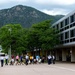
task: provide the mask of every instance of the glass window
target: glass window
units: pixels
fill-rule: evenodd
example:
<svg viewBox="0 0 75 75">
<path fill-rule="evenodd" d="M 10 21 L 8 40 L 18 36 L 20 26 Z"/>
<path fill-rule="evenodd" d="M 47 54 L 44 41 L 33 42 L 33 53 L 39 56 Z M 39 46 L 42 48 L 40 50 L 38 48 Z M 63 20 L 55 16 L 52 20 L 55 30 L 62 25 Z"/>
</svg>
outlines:
<svg viewBox="0 0 75 75">
<path fill-rule="evenodd" d="M 71 23 L 70 28 L 73 27 L 73 23 L 72 25 Z"/>
<path fill-rule="evenodd" d="M 64 33 L 60 34 L 60 40 L 61 40 L 65 39 L 63 38 L 63 34 Z"/>
<path fill-rule="evenodd" d="M 71 42 L 74 40 L 70 39 L 70 43 Z"/>
<path fill-rule="evenodd" d="M 65 25 L 68 25 L 69 23 L 69 18 L 65 19 Z"/>
<path fill-rule="evenodd" d="M 71 23 L 74 22 L 74 15 L 70 16 L 70 21 Z"/>
<path fill-rule="evenodd" d="M 57 31 L 59 28 L 59 24 L 56 25 Z"/>
<path fill-rule="evenodd" d="M 75 29 L 74 29 L 70 31 L 70 37 L 74 37 L 75 35 Z"/>
<path fill-rule="evenodd" d="M 69 43 L 69 40 L 65 40 L 65 43 Z"/>
<path fill-rule="evenodd" d="M 73 23 L 73 26 L 75 26 L 75 23 Z"/>
<path fill-rule="evenodd" d="M 69 38 L 69 32 L 65 32 L 65 39 Z"/>
<path fill-rule="evenodd" d="M 65 30 L 69 29 L 69 26 L 68 26 L 64 28 L 66 29 Z"/>
<path fill-rule="evenodd" d="M 63 23 L 62 21 L 60 24 L 60 28 L 62 28 L 64 24 Z"/>
<path fill-rule="evenodd" d="M 73 41 L 75 41 L 75 38 L 73 38 Z"/>
</svg>

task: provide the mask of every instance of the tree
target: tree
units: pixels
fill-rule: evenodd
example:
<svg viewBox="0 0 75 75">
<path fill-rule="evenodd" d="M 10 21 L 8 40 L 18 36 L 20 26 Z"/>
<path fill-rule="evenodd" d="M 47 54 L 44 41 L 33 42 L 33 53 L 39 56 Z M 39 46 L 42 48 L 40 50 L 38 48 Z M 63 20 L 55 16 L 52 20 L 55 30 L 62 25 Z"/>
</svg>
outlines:
<svg viewBox="0 0 75 75">
<path fill-rule="evenodd" d="M 12 53 L 17 53 L 15 54 L 19 53 L 21 54 L 21 53 L 26 51 L 30 51 L 34 52 L 34 50 L 39 51 L 40 51 L 40 50 L 44 52 L 45 50 L 48 51 L 49 51 L 55 47 L 59 42 L 57 31 L 56 29 L 52 28 L 50 22 L 51 24 L 51 20 L 46 20 L 48 21 L 45 21 L 32 25 L 32 27 L 28 29 L 22 28 L 22 26 L 18 24 L 9 24 L 4 26 L 0 28 L 0 44 L 1 44 L 4 51 L 4 52 L 8 52 L 8 50 L 11 44 Z"/>
<path fill-rule="evenodd" d="M 25 29 L 23 29 L 21 25 L 17 24 L 10 24 L 6 25 L 0 28 L 0 44 L 1 44 L 4 51 L 4 52 L 8 52 L 10 46 L 11 44 L 11 48 L 12 54 L 15 53 L 15 54 L 20 53 L 22 53 L 23 49 L 24 51 L 25 49 L 24 43 L 25 44 L 23 37 L 24 39 L 25 34 L 23 33 L 25 33 Z"/>
<path fill-rule="evenodd" d="M 50 25 L 51 20 L 46 20 L 48 21 L 44 21 L 37 24 L 32 25 L 31 29 L 32 33 L 31 32 L 32 35 L 31 36 L 32 38 L 30 38 L 34 41 L 32 41 L 34 44 L 31 44 L 38 49 L 40 48 L 44 53 L 43 49 L 44 50 L 50 50 L 54 48 L 56 44 L 57 45 L 59 43 L 58 34 L 57 35 L 57 30 L 51 27 L 51 23 Z M 34 37 L 35 38 L 33 38 L 33 37 Z M 34 42 L 35 42 L 36 43 L 34 43 Z"/>
</svg>

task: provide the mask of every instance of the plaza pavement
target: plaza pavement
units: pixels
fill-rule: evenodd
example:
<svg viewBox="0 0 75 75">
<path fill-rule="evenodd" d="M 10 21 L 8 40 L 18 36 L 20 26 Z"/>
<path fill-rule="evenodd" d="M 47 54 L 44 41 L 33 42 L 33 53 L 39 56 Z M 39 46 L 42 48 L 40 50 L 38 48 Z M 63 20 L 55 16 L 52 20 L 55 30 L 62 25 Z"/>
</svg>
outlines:
<svg viewBox="0 0 75 75">
<path fill-rule="evenodd" d="M 29 65 L 25 66 L 27 65 L 19 65 L 9 66 L 11 65 L 5 66 L 4 64 L 4 67 L 0 67 L 0 75 L 75 75 L 75 63 L 60 63 L 58 62 L 55 64 L 48 65 L 47 63 L 43 64 L 36 64 L 32 65 L 34 64 Z"/>
</svg>

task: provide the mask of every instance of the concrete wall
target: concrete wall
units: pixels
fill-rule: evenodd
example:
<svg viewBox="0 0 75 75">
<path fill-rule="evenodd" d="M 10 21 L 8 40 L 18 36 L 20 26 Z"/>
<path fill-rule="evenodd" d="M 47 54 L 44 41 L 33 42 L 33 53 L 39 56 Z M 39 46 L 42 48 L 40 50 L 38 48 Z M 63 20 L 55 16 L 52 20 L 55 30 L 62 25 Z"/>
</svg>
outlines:
<svg viewBox="0 0 75 75">
<path fill-rule="evenodd" d="M 71 51 L 71 62 L 75 62 L 75 48 L 72 48 Z"/>
</svg>

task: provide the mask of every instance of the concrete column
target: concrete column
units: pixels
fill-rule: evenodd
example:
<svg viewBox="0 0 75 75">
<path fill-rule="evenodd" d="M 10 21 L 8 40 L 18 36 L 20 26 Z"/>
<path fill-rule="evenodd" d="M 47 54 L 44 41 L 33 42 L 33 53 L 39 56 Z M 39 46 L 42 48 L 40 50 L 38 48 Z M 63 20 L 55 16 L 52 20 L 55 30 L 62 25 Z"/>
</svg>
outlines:
<svg viewBox="0 0 75 75">
<path fill-rule="evenodd" d="M 66 50 L 62 50 L 62 61 L 66 61 Z"/>
<path fill-rule="evenodd" d="M 59 52 L 60 51 L 56 50 L 56 60 L 59 60 Z"/>
<path fill-rule="evenodd" d="M 72 49 L 71 52 L 71 62 L 75 62 L 75 49 Z"/>
</svg>

